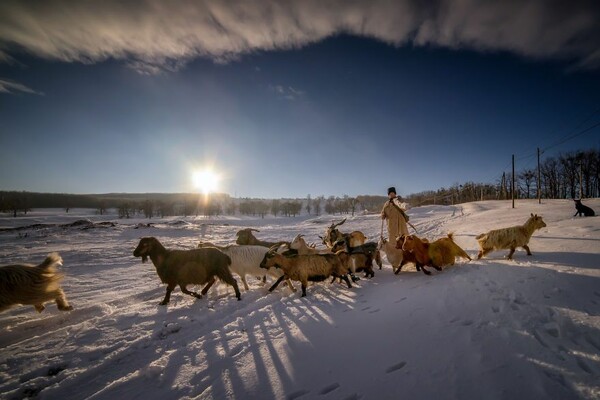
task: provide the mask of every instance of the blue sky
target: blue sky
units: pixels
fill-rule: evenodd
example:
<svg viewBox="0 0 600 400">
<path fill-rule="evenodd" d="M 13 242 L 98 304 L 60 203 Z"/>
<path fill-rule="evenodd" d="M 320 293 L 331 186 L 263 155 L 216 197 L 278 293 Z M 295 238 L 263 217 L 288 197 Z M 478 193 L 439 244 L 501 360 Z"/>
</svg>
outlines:
<svg viewBox="0 0 600 400">
<path fill-rule="evenodd" d="M 551 146 L 566 136 L 600 121 L 600 10 L 593 1 L 549 6 L 547 2 L 434 2 L 424 9 L 420 2 L 236 2 L 182 2 L 168 9 L 160 2 L 19 2 L 5 1 L 0 8 L 0 189 L 76 193 L 136 192 L 193 192 L 192 172 L 209 165 L 223 177 L 219 190 L 240 197 L 298 197 L 324 195 L 382 194 L 393 184 L 402 195 L 468 181 L 495 182 L 509 166 L 512 153 L 517 156 L 517 169 L 533 167 L 536 147 L 549 148 L 543 156 L 579 149 L 600 148 L 600 126 L 558 146 Z"/>
</svg>

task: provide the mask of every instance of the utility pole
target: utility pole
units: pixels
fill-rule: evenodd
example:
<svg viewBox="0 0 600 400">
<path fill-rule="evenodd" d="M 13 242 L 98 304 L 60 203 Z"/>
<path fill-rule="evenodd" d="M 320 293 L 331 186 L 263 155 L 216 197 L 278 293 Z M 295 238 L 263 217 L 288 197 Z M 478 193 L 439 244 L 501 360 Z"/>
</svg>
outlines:
<svg viewBox="0 0 600 400">
<path fill-rule="evenodd" d="M 511 187 L 512 207 L 514 210 L 515 206 L 515 166 L 514 153 L 512 156 L 512 172 Z"/>
<path fill-rule="evenodd" d="M 583 162 L 581 160 L 580 165 L 580 172 L 579 176 L 580 180 L 580 199 L 583 199 L 583 181 L 582 179 L 583 175 L 582 166 Z"/>
<path fill-rule="evenodd" d="M 537 191 L 538 203 L 541 204 L 541 178 L 540 159 L 540 150 L 538 146 L 537 151 Z"/>
</svg>

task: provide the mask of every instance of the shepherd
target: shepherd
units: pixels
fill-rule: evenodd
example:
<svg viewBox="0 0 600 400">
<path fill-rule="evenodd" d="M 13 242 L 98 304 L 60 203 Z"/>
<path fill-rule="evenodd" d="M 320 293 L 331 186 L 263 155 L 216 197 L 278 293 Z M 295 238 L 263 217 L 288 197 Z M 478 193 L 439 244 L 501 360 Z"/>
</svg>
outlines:
<svg viewBox="0 0 600 400">
<path fill-rule="evenodd" d="M 394 241 L 398 237 L 402 235 L 408 235 L 408 230 L 407 225 L 409 218 L 405 211 L 404 205 L 402 204 L 397 196 L 395 187 L 390 187 L 388 190 L 388 199 L 385 203 L 382 210 L 381 215 L 382 220 L 387 220 L 388 236 L 389 240 Z"/>
</svg>

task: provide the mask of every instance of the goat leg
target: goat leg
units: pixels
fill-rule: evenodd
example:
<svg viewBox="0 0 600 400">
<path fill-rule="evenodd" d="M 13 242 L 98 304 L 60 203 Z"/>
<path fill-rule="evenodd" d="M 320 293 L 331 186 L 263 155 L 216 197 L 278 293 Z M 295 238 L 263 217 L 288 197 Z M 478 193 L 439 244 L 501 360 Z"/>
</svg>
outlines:
<svg viewBox="0 0 600 400">
<path fill-rule="evenodd" d="M 512 247 L 511 246 L 510 251 L 507 258 L 510 260 L 511 260 L 513 255 L 515 251 L 515 247 Z"/>
<path fill-rule="evenodd" d="M 57 306 L 60 311 L 69 311 L 73 310 L 73 308 L 68 302 L 64 293 L 62 289 L 58 290 L 59 295 L 55 300 Z"/>
<path fill-rule="evenodd" d="M 382 262 L 381 258 L 380 251 L 376 251 L 375 256 L 375 260 L 377 264 L 378 265 L 380 270 L 382 269 Z"/>
<path fill-rule="evenodd" d="M 197 298 L 200 299 L 202 298 L 202 295 L 195 292 L 194 292 L 187 290 L 186 286 L 179 284 L 180 288 L 183 293 Z"/>
<path fill-rule="evenodd" d="M 523 249 L 525 249 L 527 251 L 527 255 L 529 256 L 533 255 L 532 254 L 528 245 L 524 245 L 523 247 L 522 245 Z"/>
<path fill-rule="evenodd" d="M 276 289 L 277 286 L 285 279 L 285 275 L 283 275 L 269 288 L 269 292 L 271 292 Z"/>
<path fill-rule="evenodd" d="M 176 285 L 174 284 L 169 284 L 166 289 L 166 293 L 164 299 L 158 304 L 161 305 L 165 305 L 169 303 L 170 299 L 171 292 L 173 291 Z"/>
<path fill-rule="evenodd" d="M 422 270 L 426 275 L 431 275 L 431 272 L 427 270 L 426 271 L 425 265 L 421 265 L 417 264 L 417 268 L 418 270 Z"/>
<path fill-rule="evenodd" d="M 202 290 L 201 293 L 202 295 L 206 295 L 206 294 L 211 287 L 215 282 L 215 278 L 214 276 L 210 278 L 210 279 Z"/>
<path fill-rule="evenodd" d="M 352 288 L 352 286 L 349 279 L 348 280 L 348 275 L 346 274 L 341 277 L 346 283 L 348 287 L 348 288 Z"/>
<path fill-rule="evenodd" d="M 433 264 L 431 266 L 434 268 L 439 271 L 442 271 L 442 267 L 437 266 Z"/>
</svg>

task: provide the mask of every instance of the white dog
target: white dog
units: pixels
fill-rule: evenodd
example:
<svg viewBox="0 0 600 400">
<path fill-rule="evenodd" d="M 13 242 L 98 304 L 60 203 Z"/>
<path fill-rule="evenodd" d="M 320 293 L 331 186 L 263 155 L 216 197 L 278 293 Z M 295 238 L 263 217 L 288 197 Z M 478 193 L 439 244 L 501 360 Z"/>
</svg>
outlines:
<svg viewBox="0 0 600 400">
<path fill-rule="evenodd" d="M 56 267 L 62 265 L 62 258 L 56 253 L 51 253 L 47 257 L 40 265 L 23 264 L 9 265 L 0 267 L 0 312 L 4 311 L 17 304 L 29 305 L 33 305 L 38 312 L 42 312 L 45 308 L 44 303 L 50 301 L 55 300 L 59 310 L 68 311 L 74 309 L 69 304 L 65 295 L 59 284 L 64 276 L 56 271 Z"/>
</svg>

